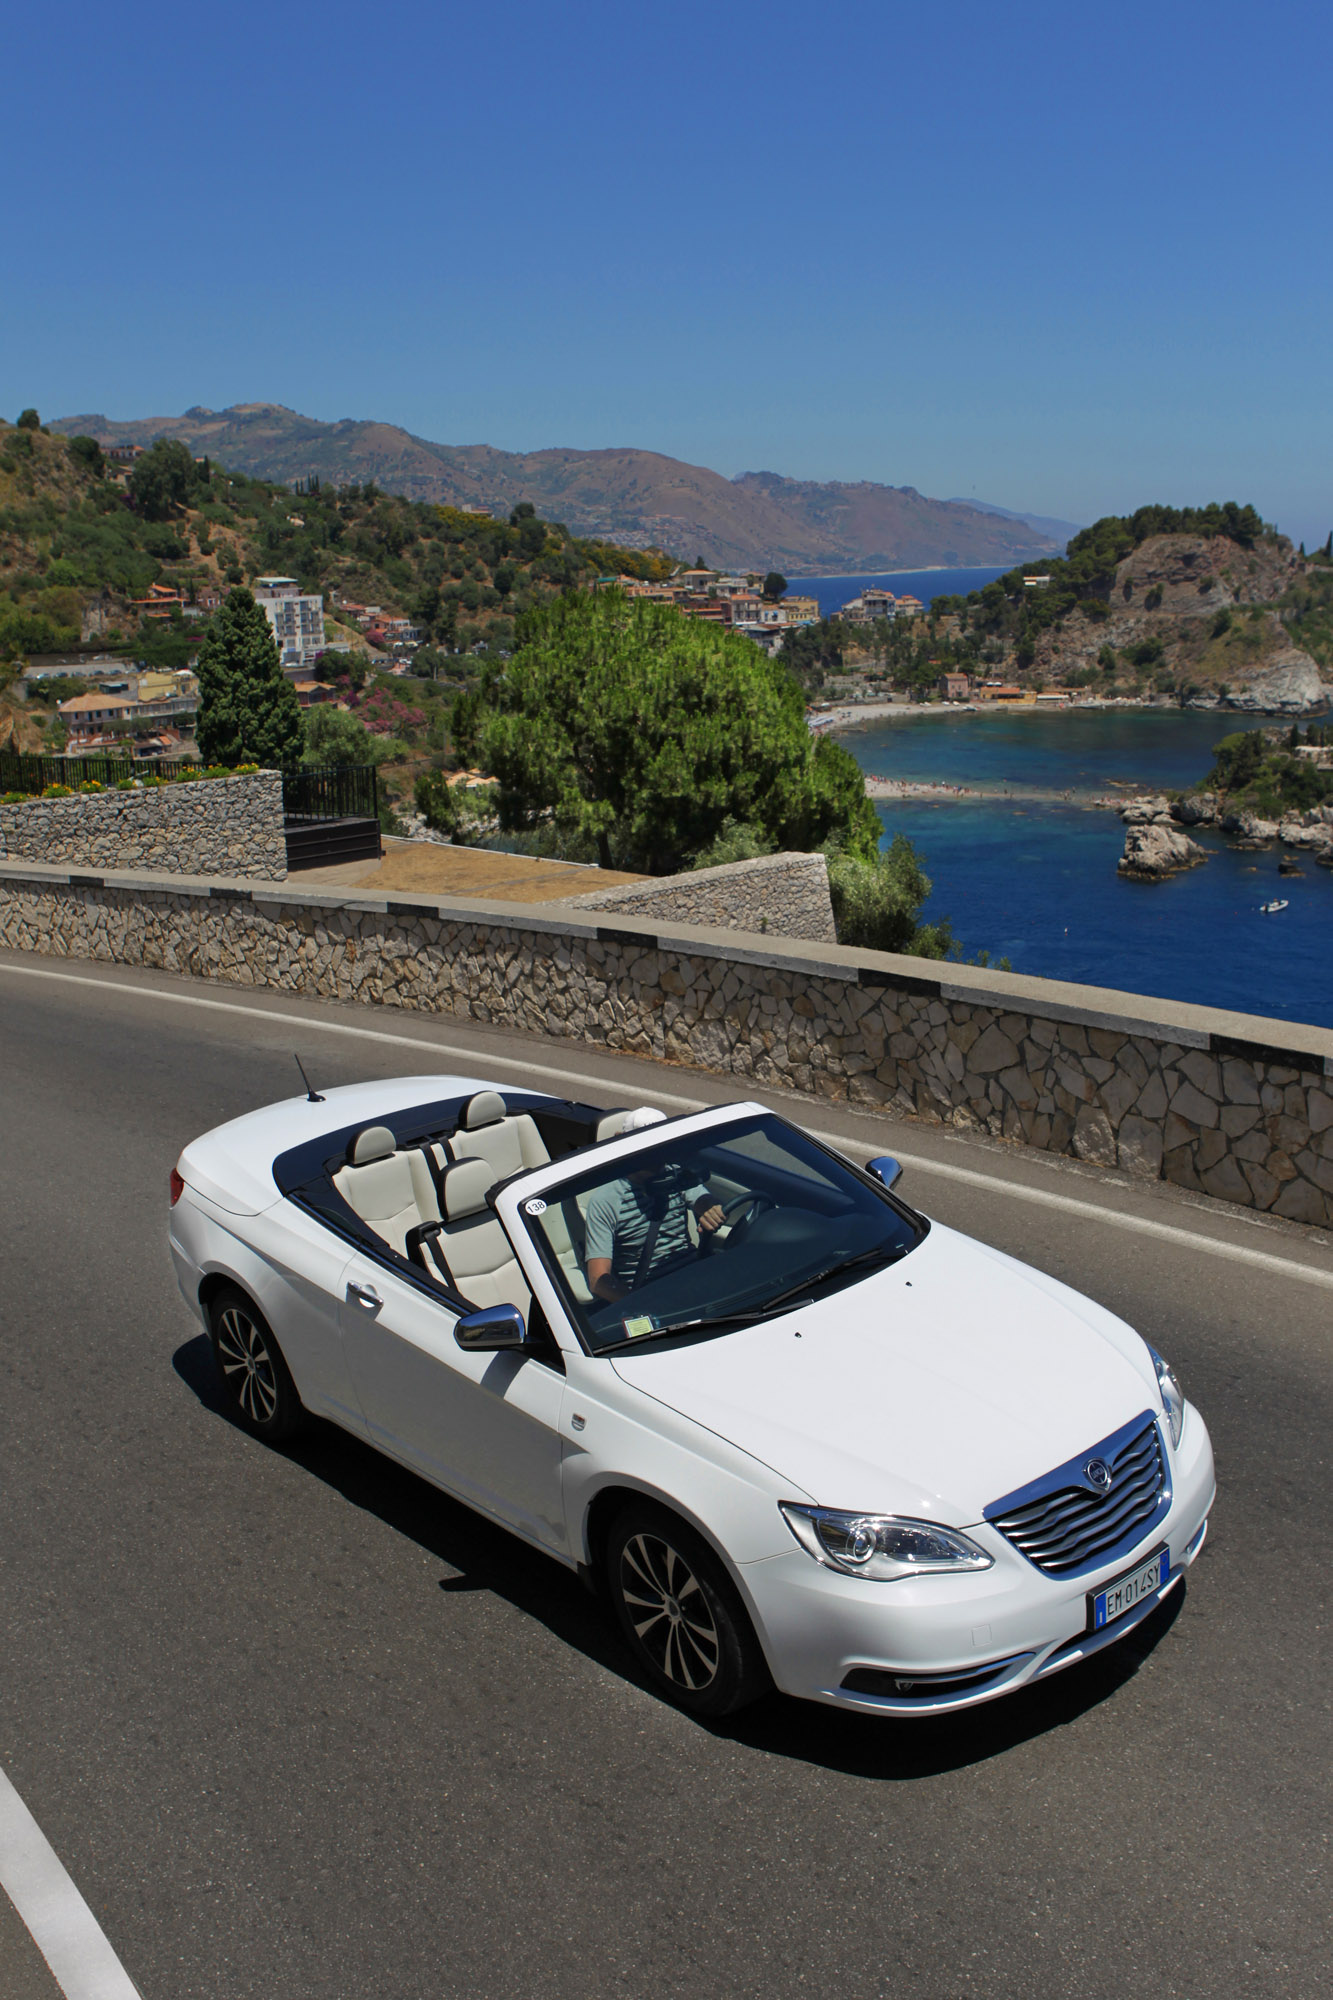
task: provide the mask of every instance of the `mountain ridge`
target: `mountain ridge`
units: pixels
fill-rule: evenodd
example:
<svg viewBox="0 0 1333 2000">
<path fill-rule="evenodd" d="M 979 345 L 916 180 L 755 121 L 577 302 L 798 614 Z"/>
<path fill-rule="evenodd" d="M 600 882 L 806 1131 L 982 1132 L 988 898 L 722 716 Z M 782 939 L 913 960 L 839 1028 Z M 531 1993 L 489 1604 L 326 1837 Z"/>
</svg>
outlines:
<svg viewBox="0 0 1333 2000">
<path fill-rule="evenodd" d="M 481 507 L 504 517 L 523 499 L 585 538 L 602 538 L 633 548 L 659 546 L 687 560 L 699 553 L 710 565 L 851 575 L 898 568 L 1007 565 L 1059 552 L 1059 543 L 1019 517 L 872 481 L 805 482 L 769 471 L 745 472 L 733 478 L 639 447 L 552 447 L 519 454 L 484 445 L 441 445 L 379 420 L 344 418 L 328 424 L 272 403 L 248 403 L 217 411 L 196 404 L 179 416 L 120 421 L 89 413 L 54 420 L 51 429 L 67 436 L 84 432 L 104 444 L 148 444 L 158 437 L 173 438 L 239 472 L 288 484 L 313 477 L 340 484 L 374 484 L 407 497 L 460 507 Z"/>
<path fill-rule="evenodd" d="M 994 515 L 1010 521 L 1023 523 L 1038 533 L 1065 544 L 1087 524 L 1073 522 L 1023 511 L 1017 511 L 975 499 L 954 496 L 954 504 L 965 505 L 983 513 Z"/>
</svg>

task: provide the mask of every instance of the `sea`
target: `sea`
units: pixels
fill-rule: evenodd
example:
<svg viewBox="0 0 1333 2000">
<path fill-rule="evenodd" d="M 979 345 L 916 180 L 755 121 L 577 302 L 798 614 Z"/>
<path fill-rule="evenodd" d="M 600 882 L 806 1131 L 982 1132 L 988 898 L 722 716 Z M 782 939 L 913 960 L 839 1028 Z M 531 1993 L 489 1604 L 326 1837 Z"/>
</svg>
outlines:
<svg viewBox="0 0 1333 2000">
<path fill-rule="evenodd" d="M 822 617 L 831 617 L 866 587 L 884 587 L 898 596 L 915 596 L 928 608 L 933 597 L 939 595 L 966 594 L 1007 573 L 1010 566 L 1000 568 L 930 569 L 825 577 L 787 578 L 787 588 L 790 593 L 815 596 Z"/>
<path fill-rule="evenodd" d="M 932 714 L 857 725 L 839 734 L 868 775 L 973 787 L 983 796 L 955 801 L 879 801 L 885 841 L 905 832 L 921 854 L 933 888 L 922 917 L 949 917 L 967 958 L 984 949 L 1019 972 L 1333 1028 L 1333 872 L 1298 854 L 1299 877 L 1278 876 L 1278 849 L 1247 853 L 1205 830 L 1193 834 L 1209 855 L 1206 863 L 1158 884 L 1126 881 L 1115 872 L 1125 832 L 1115 811 L 1063 800 L 1058 795 L 1184 788 L 1206 775 L 1221 736 L 1252 724 L 1240 716 L 1165 709 L 1073 709 L 1044 713 Z M 921 596 L 974 589 L 1002 571 L 904 572 L 887 587 Z M 821 578 L 788 583 L 837 605 L 855 593 L 865 579 Z M 1281 897 L 1289 906 L 1277 914 L 1261 914 L 1260 904 Z"/>
</svg>

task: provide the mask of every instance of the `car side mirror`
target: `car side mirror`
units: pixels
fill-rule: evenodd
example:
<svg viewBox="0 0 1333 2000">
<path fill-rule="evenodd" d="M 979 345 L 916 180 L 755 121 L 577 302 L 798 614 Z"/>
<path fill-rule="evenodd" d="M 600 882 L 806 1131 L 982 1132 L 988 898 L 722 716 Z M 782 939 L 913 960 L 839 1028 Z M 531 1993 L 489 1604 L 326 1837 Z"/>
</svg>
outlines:
<svg viewBox="0 0 1333 2000">
<path fill-rule="evenodd" d="M 522 1350 L 527 1344 L 527 1333 L 523 1313 L 513 1304 L 503 1304 L 464 1314 L 455 1324 L 454 1333 L 458 1345 L 469 1352 L 492 1352 Z"/>
<path fill-rule="evenodd" d="M 892 1156 L 884 1155 L 870 1160 L 867 1164 L 866 1170 L 883 1184 L 885 1188 L 891 1190 L 902 1176 L 903 1168 L 900 1162 Z"/>
</svg>

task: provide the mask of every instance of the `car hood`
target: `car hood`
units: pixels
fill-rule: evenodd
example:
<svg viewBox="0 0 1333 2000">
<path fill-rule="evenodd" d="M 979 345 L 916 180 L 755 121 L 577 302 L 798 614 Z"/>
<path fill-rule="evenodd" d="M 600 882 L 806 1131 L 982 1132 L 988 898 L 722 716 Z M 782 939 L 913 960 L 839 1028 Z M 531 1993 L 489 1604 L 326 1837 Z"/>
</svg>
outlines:
<svg viewBox="0 0 1333 2000">
<path fill-rule="evenodd" d="M 1102 1308 L 1035 1270 L 937 1224 L 919 1247 L 901 1262 L 816 1303 L 757 1326 L 679 1346 L 616 1354 L 612 1363 L 622 1380 L 747 1452 L 819 1505 L 924 1516 L 962 1527 L 978 1522 L 987 1506 L 1097 1442 L 1158 1401 L 1152 1364 L 1138 1335 Z"/>
</svg>

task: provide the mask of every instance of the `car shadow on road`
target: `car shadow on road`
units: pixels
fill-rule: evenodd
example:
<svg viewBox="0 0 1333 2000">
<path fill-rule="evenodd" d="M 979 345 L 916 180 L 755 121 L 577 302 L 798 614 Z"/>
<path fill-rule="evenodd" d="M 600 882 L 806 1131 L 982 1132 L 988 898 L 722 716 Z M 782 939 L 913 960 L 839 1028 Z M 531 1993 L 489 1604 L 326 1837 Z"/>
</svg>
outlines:
<svg viewBox="0 0 1333 2000">
<path fill-rule="evenodd" d="M 427 1551 L 454 1573 L 439 1579 L 439 1591 L 448 1594 L 488 1590 L 544 1625 L 560 1639 L 626 1681 L 645 1688 L 600 1604 L 565 1567 L 507 1530 L 491 1522 L 339 1426 L 315 1418 L 289 1444 L 278 1448 L 283 1456 L 329 1486 L 346 1500 Z M 231 1425 L 231 1414 L 221 1397 L 210 1341 L 202 1333 L 180 1347 L 172 1358 L 175 1372 L 208 1411 Z"/>
<path fill-rule="evenodd" d="M 1074 1723 L 1130 1682 L 1178 1617 L 1186 1587 L 1182 1584 L 1151 1617 L 1107 1651 L 1026 1690 L 951 1716 L 932 1718 L 879 1718 L 771 1694 L 736 1716 L 696 1725 L 721 1742 L 859 1777 L 889 1782 L 912 1781 L 987 1762 L 1023 1743 Z M 632 1661 L 603 1605 L 563 1566 L 334 1424 L 315 1419 L 281 1453 L 361 1509 L 430 1553 L 453 1572 L 438 1581 L 441 1593 L 490 1591 L 617 1678 L 660 1698 Z M 209 1412 L 231 1424 L 232 1418 L 220 1395 L 210 1342 L 201 1333 L 178 1349 L 172 1360 L 176 1373 Z"/>
</svg>

